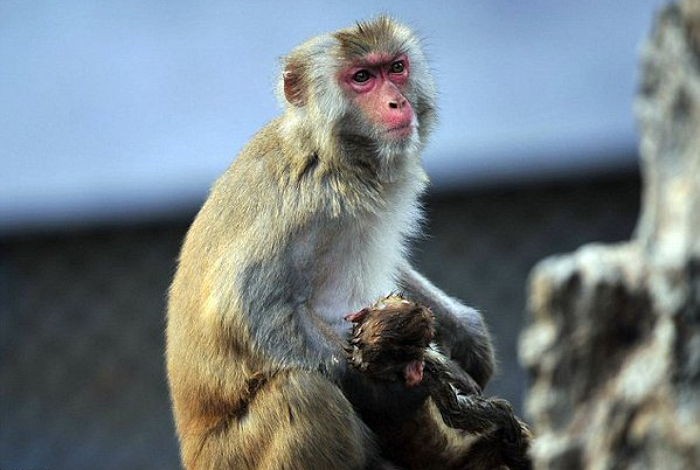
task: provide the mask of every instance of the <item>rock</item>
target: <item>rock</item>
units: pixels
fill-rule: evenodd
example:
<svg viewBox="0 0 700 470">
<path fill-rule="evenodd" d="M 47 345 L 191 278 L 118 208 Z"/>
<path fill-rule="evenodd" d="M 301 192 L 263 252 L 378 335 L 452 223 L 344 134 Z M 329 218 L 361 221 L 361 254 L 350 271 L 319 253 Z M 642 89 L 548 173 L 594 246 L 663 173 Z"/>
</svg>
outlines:
<svg viewBox="0 0 700 470">
<path fill-rule="evenodd" d="M 641 130 L 640 149 L 644 183 L 642 212 L 633 240 L 615 246 L 587 245 L 572 254 L 541 260 L 531 274 L 528 307 L 532 320 L 520 340 L 520 357 L 533 379 L 526 404 L 537 435 L 532 451 L 537 468 L 564 469 L 591 468 L 650 468 L 679 469 L 700 468 L 700 0 L 668 5 L 659 15 L 650 40 L 643 53 L 643 76 L 636 107 Z"/>
</svg>

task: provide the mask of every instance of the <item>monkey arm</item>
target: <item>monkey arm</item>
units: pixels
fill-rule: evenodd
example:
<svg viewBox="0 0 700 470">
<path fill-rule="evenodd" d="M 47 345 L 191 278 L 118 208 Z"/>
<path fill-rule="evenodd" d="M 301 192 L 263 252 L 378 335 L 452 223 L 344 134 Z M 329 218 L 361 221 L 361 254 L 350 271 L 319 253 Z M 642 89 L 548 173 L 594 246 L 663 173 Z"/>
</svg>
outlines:
<svg viewBox="0 0 700 470">
<path fill-rule="evenodd" d="M 494 355 L 488 331 L 480 313 L 476 310 L 466 306 L 447 295 L 414 269 L 406 261 L 399 270 L 399 285 L 407 297 L 413 301 L 430 307 L 436 318 L 436 340 L 447 355 L 454 360 L 483 388 L 490 378 L 494 369 Z"/>
<path fill-rule="evenodd" d="M 340 380 L 346 373 L 347 368 L 341 341 L 330 329 L 314 316 L 306 304 L 281 303 L 273 306 L 259 317 L 263 318 L 253 325 L 252 331 L 253 337 L 256 343 L 274 363 L 283 368 L 289 367 L 320 372 L 334 381 Z"/>
<path fill-rule="evenodd" d="M 281 367 L 317 371 L 339 386 L 348 400 L 361 415 L 385 419 L 392 419 L 403 416 L 420 407 L 428 397 L 428 388 L 422 385 L 409 388 L 400 382 L 387 382 L 373 380 L 354 368 L 348 366 L 345 349 L 348 338 L 341 338 L 304 303 L 296 303 L 292 300 L 276 297 L 268 302 L 269 297 L 261 292 L 253 298 L 266 307 L 257 322 L 251 323 L 251 332 L 256 344 Z"/>
<path fill-rule="evenodd" d="M 219 285 L 225 285 L 226 280 L 235 279 L 231 290 L 219 295 L 227 296 L 218 304 L 234 306 L 236 312 L 233 317 L 240 315 L 251 349 L 260 354 L 274 368 L 290 368 L 320 372 L 336 381 L 343 375 L 346 363 L 342 340 L 324 320 L 314 313 L 308 302 L 310 284 L 288 260 L 290 256 L 287 249 L 282 245 L 277 252 L 268 250 L 265 256 L 252 261 L 231 256 L 224 260 L 218 278 Z M 258 243 L 268 243 L 264 239 Z"/>
</svg>

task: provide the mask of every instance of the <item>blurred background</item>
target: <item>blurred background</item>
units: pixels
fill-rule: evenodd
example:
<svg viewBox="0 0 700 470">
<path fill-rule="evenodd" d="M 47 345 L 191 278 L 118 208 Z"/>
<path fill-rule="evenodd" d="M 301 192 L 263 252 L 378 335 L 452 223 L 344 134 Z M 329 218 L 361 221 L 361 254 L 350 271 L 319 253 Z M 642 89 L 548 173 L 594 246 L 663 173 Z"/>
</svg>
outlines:
<svg viewBox="0 0 700 470">
<path fill-rule="evenodd" d="M 0 0 L 0 465 L 1 469 L 177 468 L 179 464 L 163 365 L 164 303 L 182 237 L 213 180 L 228 166 L 244 143 L 280 110 L 273 93 L 281 56 L 304 39 L 386 11 L 415 28 L 423 38 L 439 85 L 440 123 L 424 157 L 433 184 L 426 198 L 427 234 L 415 243 L 415 264 L 440 287 L 483 311 L 497 343 L 500 371 L 487 392 L 509 399 L 521 410 L 526 378 L 516 361 L 517 338 L 524 321 L 526 278 L 533 264 L 547 254 L 571 251 L 585 242 L 627 240 L 634 228 L 639 205 L 637 138 L 632 110 L 637 83 L 639 47 L 662 0 L 633 0 L 577 2 L 481 0 L 440 2 L 313 1 L 248 3 L 225 1 L 24 2 Z"/>
</svg>

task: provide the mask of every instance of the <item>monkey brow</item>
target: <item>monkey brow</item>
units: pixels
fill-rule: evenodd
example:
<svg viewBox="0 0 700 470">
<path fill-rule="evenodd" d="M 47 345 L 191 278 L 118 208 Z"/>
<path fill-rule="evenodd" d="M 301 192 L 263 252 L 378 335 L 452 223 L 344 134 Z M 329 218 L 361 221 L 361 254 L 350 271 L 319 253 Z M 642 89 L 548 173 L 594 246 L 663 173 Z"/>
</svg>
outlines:
<svg viewBox="0 0 700 470">
<path fill-rule="evenodd" d="M 335 34 L 335 38 L 339 41 L 341 55 L 346 58 L 351 59 L 362 57 L 372 53 L 377 53 L 390 55 L 394 57 L 406 53 L 408 40 L 401 40 L 392 35 L 369 35 L 366 37 L 353 33 L 344 31 Z"/>
<path fill-rule="evenodd" d="M 372 52 L 369 54 L 361 57 L 357 60 L 357 64 L 360 65 L 370 67 L 380 67 L 385 66 L 391 64 L 397 60 L 401 54 L 383 53 Z"/>
<path fill-rule="evenodd" d="M 354 51 L 348 55 L 346 50 L 340 53 L 340 58 L 348 60 L 352 60 L 356 65 L 360 66 L 375 67 L 392 63 L 402 55 L 408 54 L 403 48 L 380 48 L 362 47 L 362 49 Z"/>
</svg>

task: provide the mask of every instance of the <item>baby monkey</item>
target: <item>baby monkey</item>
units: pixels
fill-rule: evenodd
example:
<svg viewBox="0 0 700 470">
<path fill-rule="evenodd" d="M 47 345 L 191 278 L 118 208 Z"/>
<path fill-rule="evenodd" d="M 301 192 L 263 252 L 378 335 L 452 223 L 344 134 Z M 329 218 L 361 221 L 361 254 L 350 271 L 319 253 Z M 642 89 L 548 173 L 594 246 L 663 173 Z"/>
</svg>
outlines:
<svg viewBox="0 0 700 470">
<path fill-rule="evenodd" d="M 479 385 L 455 363 L 439 351 L 433 340 L 435 334 L 434 317 L 430 309 L 393 293 L 372 306 L 346 316 L 353 324 L 353 332 L 347 348 L 349 364 L 375 380 L 404 382 L 406 387 L 425 387 L 432 403 L 428 403 L 423 411 L 408 420 L 415 421 L 413 428 L 421 428 L 423 434 L 434 432 L 436 436 L 443 432 L 431 407 L 436 408 L 445 425 L 475 437 L 469 446 L 448 450 L 448 441 L 438 442 L 438 449 L 428 446 L 434 439 L 424 439 L 420 459 L 402 462 L 408 468 L 493 469 L 497 468 L 530 469 L 532 465 L 527 455 L 531 438 L 531 434 L 526 425 L 515 416 L 510 405 L 504 400 L 483 397 Z M 390 424 L 385 430 L 383 423 L 375 423 L 374 429 L 381 438 L 386 438 L 393 457 L 404 454 L 405 440 L 396 438 L 397 424 Z"/>
</svg>

